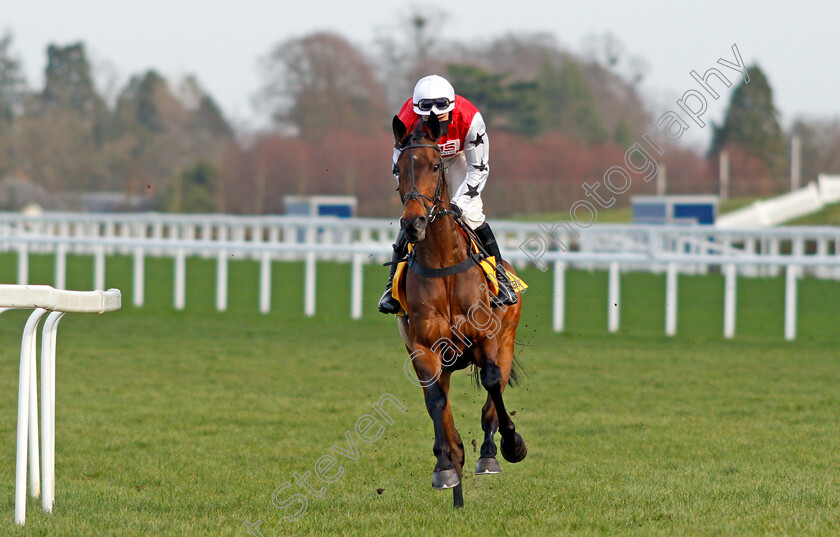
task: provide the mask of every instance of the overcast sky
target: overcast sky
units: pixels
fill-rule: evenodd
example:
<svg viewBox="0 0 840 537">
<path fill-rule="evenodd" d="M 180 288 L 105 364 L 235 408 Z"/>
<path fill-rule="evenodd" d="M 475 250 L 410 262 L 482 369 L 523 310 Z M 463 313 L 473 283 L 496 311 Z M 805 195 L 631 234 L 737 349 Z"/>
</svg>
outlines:
<svg viewBox="0 0 840 537">
<path fill-rule="evenodd" d="M 688 73 L 693 69 L 703 73 L 721 57 L 732 60 L 731 45 L 736 43 L 746 63 L 758 62 L 769 79 L 785 126 L 798 115 L 833 117 L 840 115 L 840 40 L 836 26 L 840 20 L 840 2 L 743 0 L 688 2 L 659 0 L 643 2 L 611 1 L 480 1 L 468 2 L 432 2 L 416 3 L 434 20 L 439 17 L 442 39 L 486 41 L 509 32 L 549 32 L 571 51 L 581 51 L 586 35 L 611 32 L 623 43 L 628 54 L 644 57 L 650 67 L 642 88 L 654 114 L 664 113 L 684 91 L 697 86 Z M 47 45 L 84 41 L 95 65 L 111 65 L 121 86 L 130 76 L 154 67 L 173 81 L 192 72 L 235 123 L 260 124 L 250 100 L 261 85 L 257 63 L 278 42 L 318 30 L 334 30 L 369 51 L 375 35 L 399 24 L 408 14 L 408 4 L 383 0 L 348 1 L 188 0 L 0 0 L 0 30 L 10 29 L 14 36 L 13 49 L 23 60 L 31 87 L 42 87 Z M 710 106 L 709 118 L 719 120 L 729 94 Z M 706 144 L 711 128 L 693 129 L 691 141 Z"/>
</svg>

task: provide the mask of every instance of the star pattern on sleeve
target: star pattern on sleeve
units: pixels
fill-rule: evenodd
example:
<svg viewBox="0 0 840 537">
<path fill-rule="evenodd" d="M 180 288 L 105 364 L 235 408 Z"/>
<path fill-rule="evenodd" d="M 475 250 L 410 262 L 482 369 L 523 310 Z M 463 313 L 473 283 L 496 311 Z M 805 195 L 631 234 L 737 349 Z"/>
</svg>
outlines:
<svg viewBox="0 0 840 537">
<path fill-rule="evenodd" d="M 472 166 L 479 171 L 484 171 L 487 169 L 487 165 L 483 162 L 485 161 L 482 161 L 478 164 Z"/>
<path fill-rule="evenodd" d="M 471 140 L 470 143 L 471 144 L 475 147 L 484 143 L 484 133 L 477 133 L 474 140 Z"/>
<path fill-rule="evenodd" d="M 471 198 L 476 198 L 479 194 L 478 189 L 478 185 L 473 186 L 467 185 L 467 191 L 465 195 Z"/>
</svg>

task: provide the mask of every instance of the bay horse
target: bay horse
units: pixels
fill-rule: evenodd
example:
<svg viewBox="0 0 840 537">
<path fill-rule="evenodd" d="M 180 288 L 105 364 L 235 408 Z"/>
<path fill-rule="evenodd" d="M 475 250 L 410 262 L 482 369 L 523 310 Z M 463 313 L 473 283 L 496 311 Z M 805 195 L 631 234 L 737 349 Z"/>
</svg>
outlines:
<svg viewBox="0 0 840 537">
<path fill-rule="evenodd" d="M 472 364 L 478 369 L 480 382 L 489 394 L 480 414 L 484 438 L 475 470 L 478 475 L 501 473 L 493 434 L 500 431 L 502 456 L 509 462 L 516 463 L 526 458 L 527 447 L 505 408 L 503 393 L 510 379 L 515 379 L 514 360 L 514 340 L 523 301 L 511 306 L 491 308 L 492 291 L 488 292 L 484 273 L 477 263 L 466 261 L 471 255 L 467 238 L 453 218 L 457 214 L 450 201 L 444 166 L 437 142 L 441 135 L 441 128 L 436 116 L 431 114 L 423 130 L 421 121 L 411 134 L 396 115 L 392 123 L 394 136 L 400 152 L 396 165 L 399 181 L 399 191 L 404 209 L 400 223 L 413 250 L 404 276 L 407 316 L 398 317 L 399 329 L 418 379 L 424 390 L 426 407 L 434 426 L 434 454 L 433 489 L 453 489 L 453 505 L 463 507 L 462 473 L 465 457 L 462 440 L 455 426 L 448 394 L 451 374 Z M 506 270 L 513 273 L 512 267 L 505 262 Z"/>
</svg>

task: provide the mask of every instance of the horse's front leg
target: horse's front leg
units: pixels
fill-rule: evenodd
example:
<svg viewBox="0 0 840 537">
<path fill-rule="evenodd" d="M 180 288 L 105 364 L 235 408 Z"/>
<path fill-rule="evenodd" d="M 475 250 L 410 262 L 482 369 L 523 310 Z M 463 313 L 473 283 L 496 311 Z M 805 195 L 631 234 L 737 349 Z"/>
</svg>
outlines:
<svg viewBox="0 0 840 537">
<path fill-rule="evenodd" d="M 454 424 L 454 419 L 451 408 L 451 400 L 448 396 L 449 392 L 451 373 L 450 371 L 445 371 L 441 374 L 440 383 L 447 396 L 447 404 L 444 410 L 443 415 L 444 432 L 449 446 L 449 458 L 453 465 L 458 475 L 459 481 L 461 480 L 463 473 L 463 467 L 465 460 L 465 454 L 462 439 Z M 463 494 L 462 483 L 459 482 L 453 490 L 453 503 L 454 507 L 463 507 Z"/>
<path fill-rule="evenodd" d="M 419 345 L 415 345 L 412 360 L 417 377 L 424 389 L 425 399 L 427 410 L 433 423 L 435 437 L 433 451 L 436 461 L 433 476 L 433 488 L 438 489 L 451 489 L 460 483 L 460 475 L 452 461 L 450 444 L 447 438 L 445 422 L 445 416 L 448 405 L 448 374 L 444 382 L 440 365 L 440 361 L 430 349 Z M 448 421 L 453 424 L 450 410 Z"/>
</svg>

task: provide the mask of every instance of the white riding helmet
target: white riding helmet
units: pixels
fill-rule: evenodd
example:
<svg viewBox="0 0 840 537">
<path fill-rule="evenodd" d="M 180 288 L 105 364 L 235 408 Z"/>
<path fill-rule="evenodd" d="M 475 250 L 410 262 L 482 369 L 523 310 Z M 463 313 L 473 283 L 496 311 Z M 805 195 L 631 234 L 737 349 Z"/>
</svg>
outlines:
<svg viewBox="0 0 840 537">
<path fill-rule="evenodd" d="M 414 88 L 413 97 L 413 111 L 419 115 L 430 115 L 432 112 L 437 115 L 450 112 L 454 109 L 455 93 L 454 89 L 450 83 L 443 77 L 436 75 L 429 75 L 419 80 Z"/>
</svg>

